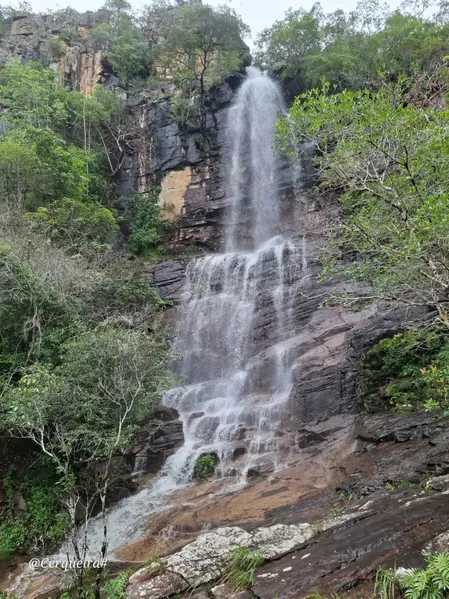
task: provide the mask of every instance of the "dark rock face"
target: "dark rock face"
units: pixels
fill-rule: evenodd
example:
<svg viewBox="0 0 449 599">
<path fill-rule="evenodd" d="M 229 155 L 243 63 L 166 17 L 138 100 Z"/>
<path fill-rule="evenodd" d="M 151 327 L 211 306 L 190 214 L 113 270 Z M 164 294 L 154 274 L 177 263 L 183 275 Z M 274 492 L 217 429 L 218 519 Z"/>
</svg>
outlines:
<svg viewBox="0 0 449 599">
<path fill-rule="evenodd" d="M 358 519 L 339 526 L 319 537 L 316 542 L 273 563 L 265 565 L 258 574 L 253 590 L 259 599 L 272 599 L 275 595 L 281 599 L 298 599 L 317 591 L 324 595 L 351 588 L 372 576 L 379 565 L 392 567 L 400 558 L 401 566 L 416 566 L 416 560 L 413 555 L 413 550 L 418 553 L 423 546 L 449 527 L 449 505 L 444 495 L 439 495 L 434 497 L 421 498 L 411 498 L 403 504 L 405 497 L 399 497 L 381 499 L 370 505 L 367 512 L 360 515 Z"/>
<path fill-rule="evenodd" d="M 184 285 L 185 269 L 184 261 L 169 260 L 168 261 L 157 264 L 150 276 L 150 283 L 157 288 L 160 295 L 164 300 L 171 301 L 179 300 Z"/>
<path fill-rule="evenodd" d="M 379 443 L 390 441 L 394 441 L 399 443 L 413 440 L 428 439 L 435 438 L 443 429 L 442 425 L 435 416 L 429 413 L 417 413 L 412 415 L 406 419 L 401 415 L 396 415 L 388 413 L 363 417 L 359 421 L 356 429 L 358 438 L 364 441 Z"/>
<path fill-rule="evenodd" d="M 140 473 L 144 472 L 156 474 L 164 464 L 168 457 L 174 453 L 183 443 L 184 439 L 182 422 L 178 420 L 178 414 L 174 411 L 166 411 L 160 415 L 165 419 L 157 421 L 152 421 L 141 428 L 138 435 L 133 441 L 126 453 L 133 464 L 133 470 Z"/>
<path fill-rule="evenodd" d="M 221 181 L 220 162 L 222 140 L 220 133 L 226 109 L 234 93 L 229 83 L 225 83 L 210 95 L 207 107 L 207 131 L 200 139 L 198 130 L 190 131 L 176 122 L 171 112 L 170 97 L 174 92 L 172 87 L 142 93 L 129 99 L 129 107 L 142 131 L 140 147 L 128 154 L 116 179 L 119 195 L 126 195 L 145 190 L 154 182 L 160 182 L 169 171 L 190 168 L 190 182 L 182 192 L 182 206 L 175 243 L 187 245 L 193 243 L 208 245 L 212 248 L 214 243 L 220 243 L 220 230 L 210 223 L 216 224 L 216 215 L 223 207 L 224 194 Z"/>
</svg>

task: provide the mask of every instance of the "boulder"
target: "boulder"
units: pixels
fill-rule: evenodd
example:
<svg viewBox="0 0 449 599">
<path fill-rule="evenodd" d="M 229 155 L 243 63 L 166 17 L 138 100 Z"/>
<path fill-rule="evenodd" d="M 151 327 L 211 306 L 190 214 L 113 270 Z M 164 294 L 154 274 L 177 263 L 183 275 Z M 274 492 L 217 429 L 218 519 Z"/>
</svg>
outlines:
<svg viewBox="0 0 449 599">
<path fill-rule="evenodd" d="M 185 591 L 189 585 L 180 575 L 172 572 L 164 572 L 158 576 L 144 582 L 136 582 L 135 584 L 129 583 L 126 594 L 127 599 L 165 599 L 175 594 Z"/>
</svg>

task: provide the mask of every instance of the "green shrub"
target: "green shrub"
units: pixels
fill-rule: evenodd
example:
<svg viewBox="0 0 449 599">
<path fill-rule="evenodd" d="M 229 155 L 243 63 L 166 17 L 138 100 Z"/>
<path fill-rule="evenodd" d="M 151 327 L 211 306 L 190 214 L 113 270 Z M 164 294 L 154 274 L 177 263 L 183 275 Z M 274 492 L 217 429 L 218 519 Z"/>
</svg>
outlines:
<svg viewBox="0 0 449 599">
<path fill-rule="evenodd" d="M 31 256 L 30 260 L 21 250 L 0 242 L 0 375 L 11 370 L 25 366 L 34 358 L 57 359 L 60 343 L 72 333 L 78 316 L 79 305 L 73 294 L 73 287 L 70 281 L 64 279 L 66 264 L 59 264 L 59 271 L 53 262 L 44 265 L 45 258 L 41 254 L 41 248 L 35 248 L 30 244 Z"/>
<path fill-rule="evenodd" d="M 446 596 L 449 589 L 449 553 L 439 553 L 427 556 L 427 565 L 425 569 L 419 570 L 416 569 L 402 578 L 400 582 L 402 588 L 406 599 L 441 599 Z"/>
<path fill-rule="evenodd" d="M 230 584 L 234 592 L 242 591 L 252 585 L 257 568 L 261 567 L 265 560 L 263 554 L 259 551 L 241 547 L 233 551 L 230 558 L 225 575 L 222 578 L 222 582 Z"/>
<path fill-rule="evenodd" d="M 122 599 L 125 595 L 127 585 L 130 577 L 132 573 L 129 569 L 115 578 L 108 580 L 105 584 L 102 590 L 106 599 Z"/>
<path fill-rule="evenodd" d="M 68 531 L 68 518 L 63 512 L 57 475 L 47 460 L 41 459 L 27 472 L 18 473 L 14 470 L 10 469 L 3 482 L 6 503 L 2 516 L 2 523 L 0 527 L 0 556 L 6 556 L 34 552 L 48 552 L 54 550 L 63 540 Z M 23 496 L 25 504 L 24 511 L 18 512 L 15 504 L 17 495 Z"/>
<path fill-rule="evenodd" d="M 408 412 L 424 408 L 427 401 L 434 397 L 435 390 L 432 386 L 431 379 L 436 377 L 436 370 L 426 370 L 429 366 L 435 363 L 443 365 L 445 361 L 445 354 L 448 343 L 447 337 L 444 331 L 440 329 L 419 329 L 396 334 L 392 337 L 381 340 L 368 351 L 361 363 L 359 390 L 360 401 L 367 410 L 374 411 L 388 408 L 401 412 Z M 442 379 L 445 373 L 440 369 L 438 373 Z M 449 380 L 447 387 L 449 391 Z"/>
<path fill-rule="evenodd" d="M 207 478 L 213 476 L 215 471 L 216 459 L 214 455 L 203 454 L 198 457 L 195 463 L 193 474 L 193 477 L 197 479 Z"/>
<path fill-rule="evenodd" d="M 66 198 L 52 203 L 44 207 L 39 207 L 35 213 L 28 213 L 27 217 L 37 230 L 59 244 L 77 251 L 89 251 L 89 249 L 108 249 L 113 244 L 118 227 L 113 213 L 108 209 L 95 202 L 90 203 Z"/>
<path fill-rule="evenodd" d="M 125 207 L 125 219 L 129 222 L 131 229 L 128 241 L 128 245 L 132 254 L 139 256 L 143 255 L 156 246 L 160 240 L 161 220 L 161 207 L 159 203 L 159 188 L 154 188 L 147 195 L 137 194 L 124 199 Z"/>
<path fill-rule="evenodd" d="M 53 36 L 48 39 L 48 45 L 51 58 L 58 59 L 65 55 L 66 49 L 65 44 L 61 38 L 57 36 Z"/>
</svg>

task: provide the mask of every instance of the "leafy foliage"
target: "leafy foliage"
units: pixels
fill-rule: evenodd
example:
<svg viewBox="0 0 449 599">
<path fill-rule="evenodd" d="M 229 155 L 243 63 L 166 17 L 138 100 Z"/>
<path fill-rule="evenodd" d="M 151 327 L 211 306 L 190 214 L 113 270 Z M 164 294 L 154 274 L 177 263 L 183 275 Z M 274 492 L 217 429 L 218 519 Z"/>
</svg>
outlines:
<svg viewBox="0 0 449 599">
<path fill-rule="evenodd" d="M 204 106 L 207 90 L 221 82 L 226 75 L 242 66 L 241 56 L 245 49 L 241 38 L 250 31 L 231 8 L 224 6 L 214 8 L 209 5 L 185 5 L 175 10 L 168 8 L 157 11 L 161 24 L 161 36 L 164 40 L 155 46 L 152 52 L 152 57 L 157 73 L 163 78 L 168 77 L 172 79 L 184 97 L 190 99 L 199 93 L 199 127 L 204 130 L 205 124 Z"/>
<path fill-rule="evenodd" d="M 444 351 L 447 344 L 447 337 L 444 330 L 415 329 L 402 333 L 381 340 L 370 349 L 363 358 L 361 365 L 359 395 L 365 409 L 372 410 L 384 409 L 388 407 L 401 412 L 409 412 L 424 407 L 425 402 L 433 396 L 433 390 L 423 375 L 424 369 L 435 363 L 440 361 L 439 354 Z"/>
<path fill-rule="evenodd" d="M 445 553 L 440 553 L 427 556 L 427 565 L 426 569 L 420 570 L 415 570 L 403 577 L 400 582 L 402 588 L 406 599 L 440 599 L 445 596 L 449 588 L 449 554 Z"/>
<path fill-rule="evenodd" d="M 64 198 L 60 201 L 54 202 L 46 206 L 39 207 L 35 213 L 29 213 L 28 217 L 33 226 L 43 235 L 51 240 L 72 250 L 89 253 L 89 250 L 102 250 L 110 248 L 114 242 L 115 236 L 118 226 L 112 211 L 96 203 L 91 204 L 84 202 Z"/>
<path fill-rule="evenodd" d="M 431 19 L 417 12 L 403 10 L 389 11 L 388 6 L 378 1 L 361 0 L 355 10 L 347 13 L 340 9 L 328 14 L 324 13 L 320 4 L 316 2 L 310 11 L 290 9 L 282 20 L 276 21 L 273 26 L 263 31 L 256 40 L 256 63 L 282 73 L 283 77 L 288 79 L 301 78 L 303 87 L 309 88 L 317 85 L 323 77 L 334 84 L 338 90 L 348 89 L 357 90 L 367 87 L 377 89 L 386 82 L 398 80 L 402 76 L 412 76 L 425 71 L 431 71 L 448 52 L 447 35 L 447 24 L 438 12 Z"/>
<path fill-rule="evenodd" d="M 24 374 L 17 385 L 6 393 L 4 400 L 3 416 L 5 425 L 17 435 L 34 440 L 57 466 L 60 473 L 66 475 L 73 466 L 89 463 L 107 457 L 113 447 L 119 449 L 127 444 L 138 423 L 152 414 L 157 399 L 170 382 L 169 357 L 165 339 L 154 336 L 149 337 L 140 332 L 103 327 L 80 335 L 65 343 L 61 364 L 53 369 L 43 365 L 35 365 Z"/>
<path fill-rule="evenodd" d="M 263 555 L 260 551 L 250 549 L 243 547 L 238 547 L 232 553 L 227 567 L 227 571 L 221 582 L 230 584 L 234 592 L 239 592 L 251 586 L 254 580 L 256 570 L 263 565 L 265 560 Z"/>
<path fill-rule="evenodd" d="M 197 479 L 206 478 L 213 476 L 215 471 L 216 461 L 216 456 L 208 454 L 203 454 L 198 457 L 195 463 L 193 473 L 193 477 Z"/>
<path fill-rule="evenodd" d="M 108 580 L 105 584 L 102 590 L 106 599 L 123 599 L 125 596 L 126 588 L 127 584 L 132 572 L 127 570 L 115 578 Z"/>
<path fill-rule="evenodd" d="M 282 120 L 279 129 L 280 145 L 288 151 L 294 145 L 307 141 L 314 143 L 319 151 L 320 183 L 323 188 L 340 192 L 341 223 L 334 223 L 322 278 L 344 276 L 361 283 L 354 292 L 339 298 L 351 307 L 380 297 L 399 304 L 433 307 L 437 311 L 441 322 L 447 322 L 449 275 L 447 267 L 449 257 L 447 200 L 449 189 L 445 166 L 449 150 L 449 111 L 418 108 L 406 102 L 401 86 L 390 86 L 373 95 L 370 91 L 330 93 L 329 85 L 316 89 L 297 98 L 290 112 L 290 118 Z"/>
<path fill-rule="evenodd" d="M 79 305 L 75 297 L 70 294 L 75 291 L 75 286 L 65 278 L 63 272 L 52 285 L 47 276 L 47 269 L 38 270 L 34 267 L 40 256 L 36 254 L 29 261 L 9 245 L 3 244 L 0 247 L 0 325 L 2 333 L 0 341 L 0 378 L 41 358 L 56 359 L 58 351 L 57 347 L 64 337 L 54 335 L 56 331 L 64 331 L 65 338 L 73 332 L 72 326 L 76 328 Z M 34 251 L 31 244 L 29 251 Z M 53 267 L 51 261 L 47 266 Z"/>
<path fill-rule="evenodd" d="M 161 220 L 161 207 L 159 201 L 159 188 L 153 188 L 148 194 L 137 194 L 124 199 L 125 209 L 125 219 L 132 223 L 129 238 L 129 248 L 132 253 L 138 256 L 143 255 L 150 249 L 154 247 L 160 240 Z"/>
<path fill-rule="evenodd" d="M 49 463 L 42 459 L 33 466 L 29 472 L 16 472 L 11 468 L 3 481 L 3 486 L 6 496 L 6 504 L 2 514 L 2 522 L 0 526 L 0 556 L 14 555 L 26 552 L 48 552 L 55 549 L 64 538 L 68 531 L 68 516 L 64 513 L 60 498 L 60 493 L 57 484 L 58 478 L 54 470 Z M 18 496 L 22 497 L 25 503 L 25 509 L 21 512 L 17 510 L 16 501 Z"/>
<path fill-rule="evenodd" d="M 102 8 L 110 12 L 110 17 L 108 23 L 102 23 L 93 28 L 91 32 L 91 39 L 99 45 L 105 53 L 106 57 L 118 75 L 123 84 L 128 84 L 134 81 L 144 79 L 148 72 L 148 47 L 144 39 L 142 30 L 138 25 L 129 3 L 125 0 L 108 0 Z"/>
<path fill-rule="evenodd" d="M 374 588 L 374 595 L 379 597 L 379 599 L 394 599 L 396 595 L 398 588 L 398 583 L 395 571 L 379 567 L 376 573 Z"/>
<path fill-rule="evenodd" d="M 0 69 L 0 102 L 5 109 L 0 116 L 0 202 L 6 209 L 15 213 L 30 212 L 30 219 L 55 242 L 78 250 L 114 242 L 117 228 L 113 211 L 99 203 L 109 186 L 107 163 L 112 159 L 107 149 L 109 138 L 120 118 L 120 103 L 114 93 L 104 90 L 87 99 L 78 92 L 72 92 L 57 85 L 53 72 L 36 63 L 22 64 L 13 61 Z"/>
</svg>

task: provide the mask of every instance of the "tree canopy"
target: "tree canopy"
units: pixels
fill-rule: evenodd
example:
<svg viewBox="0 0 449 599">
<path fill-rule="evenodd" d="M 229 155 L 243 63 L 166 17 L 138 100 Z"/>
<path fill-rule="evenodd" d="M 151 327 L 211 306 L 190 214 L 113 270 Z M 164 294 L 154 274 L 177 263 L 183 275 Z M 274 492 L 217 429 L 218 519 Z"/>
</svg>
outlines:
<svg viewBox="0 0 449 599">
<path fill-rule="evenodd" d="M 299 77 L 303 80 L 303 87 L 310 88 L 317 85 L 322 77 L 336 85 L 338 90 L 349 89 L 356 90 L 366 88 L 377 89 L 384 83 L 398 80 L 403 75 L 409 76 L 433 69 L 449 51 L 448 38 L 448 28 L 445 3 L 440 3 L 434 15 L 429 17 L 430 6 L 426 3 L 427 10 L 423 10 L 419 3 L 405 5 L 393 12 L 378 0 L 362 0 L 354 11 L 348 13 L 340 9 L 326 15 L 318 2 L 308 11 L 301 9 L 288 11 L 283 19 L 261 33 L 256 40 L 256 63 L 281 74 L 288 79 Z"/>
</svg>

